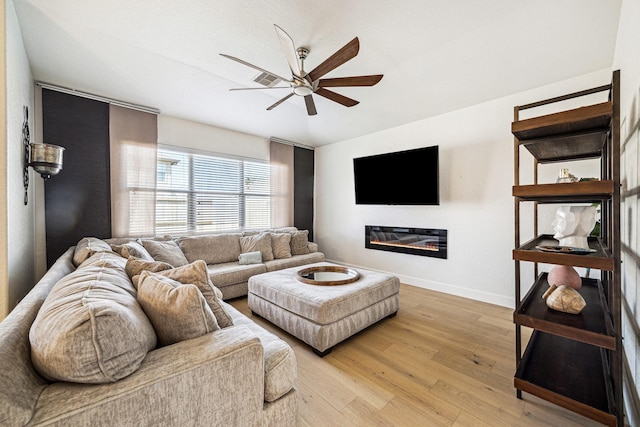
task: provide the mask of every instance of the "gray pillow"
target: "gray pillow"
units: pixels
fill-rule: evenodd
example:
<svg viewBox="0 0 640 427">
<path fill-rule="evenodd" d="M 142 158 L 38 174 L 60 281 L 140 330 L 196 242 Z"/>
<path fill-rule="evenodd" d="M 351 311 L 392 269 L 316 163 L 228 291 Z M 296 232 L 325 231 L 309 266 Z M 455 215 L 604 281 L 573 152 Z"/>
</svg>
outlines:
<svg viewBox="0 0 640 427">
<path fill-rule="evenodd" d="M 257 251 L 260 251 L 262 255 L 262 261 L 270 261 L 274 259 L 271 244 L 271 240 L 270 233 L 260 233 L 262 234 L 248 236 L 244 236 L 240 238 L 241 253 L 245 253 Z"/>
<path fill-rule="evenodd" d="M 239 255 L 238 260 L 240 265 L 243 265 L 258 264 L 262 263 L 262 253 L 259 251 L 252 251 L 254 252 L 250 252 L 244 253 Z"/>
<path fill-rule="evenodd" d="M 135 241 L 130 241 L 120 245 L 112 244 L 110 245 L 112 250 L 125 258 L 133 257 L 148 261 L 154 261 L 152 256 L 148 252 L 141 244 Z"/>
<path fill-rule="evenodd" d="M 201 336 L 219 329 L 215 316 L 206 302 L 204 297 L 194 284 L 183 284 L 160 274 L 143 271 L 140 276 L 137 298 L 144 311 L 153 325 L 157 336 L 159 345 L 164 346 L 185 340 Z"/>
<path fill-rule="evenodd" d="M 290 258 L 292 257 L 290 244 L 291 240 L 291 234 L 286 232 L 281 233 L 271 233 L 271 243 L 273 254 L 275 259 Z"/>
<path fill-rule="evenodd" d="M 155 261 L 160 261 L 165 262 L 175 267 L 183 266 L 189 263 L 182 251 L 175 242 L 171 240 L 167 241 L 145 240 L 141 240 L 144 247 L 149 253 Z"/>
<path fill-rule="evenodd" d="M 98 252 L 112 252 L 111 246 L 105 242 L 97 238 L 93 237 L 85 237 L 78 242 L 75 249 L 73 260 L 74 265 L 77 267 L 94 254 Z"/>
<path fill-rule="evenodd" d="M 173 266 L 167 263 L 160 261 L 148 261 L 141 259 L 133 257 L 129 257 L 126 263 L 125 267 L 125 271 L 130 279 L 131 279 L 133 284 L 137 289 L 138 283 L 139 275 L 144 271 L 158 272 L 174 268 Z"/>
<path fill-rule="evenodd" d="M 291 251 L 292 255 L 301 255 L 310 253 L 308 246 L 308 230 L 304 230 L 302 231 L 296 231 L 291 234 Z"/>
</svg>

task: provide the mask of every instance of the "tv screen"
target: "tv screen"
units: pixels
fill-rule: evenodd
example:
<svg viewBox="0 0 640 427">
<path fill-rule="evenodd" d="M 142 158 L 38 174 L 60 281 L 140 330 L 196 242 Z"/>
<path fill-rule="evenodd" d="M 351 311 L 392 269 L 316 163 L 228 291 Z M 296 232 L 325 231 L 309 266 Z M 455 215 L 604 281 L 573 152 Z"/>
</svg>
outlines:
<svg viewBox="0 0 640 427">
<path fill-rule="evenodd" d="M 438 146 L 421 148 L 358 158 L 353 158 L 356 204 L 393 205 L 439 205 L 439 163 Z"/>
</svg>

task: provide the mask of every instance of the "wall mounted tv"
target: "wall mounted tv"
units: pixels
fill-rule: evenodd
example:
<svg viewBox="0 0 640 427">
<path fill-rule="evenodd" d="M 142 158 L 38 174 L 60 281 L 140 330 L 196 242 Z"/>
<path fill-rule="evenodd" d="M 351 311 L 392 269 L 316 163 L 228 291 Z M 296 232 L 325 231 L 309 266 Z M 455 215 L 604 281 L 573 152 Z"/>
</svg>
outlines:
<svg viewBox="0 0 640 427">
<path fill-rule="evenodd" d="M 373 205 L 439 205 L 439 155 L 438 146 L 433 146 L 358 158 L 353 158 L 356 204 Z"/>
</svg>

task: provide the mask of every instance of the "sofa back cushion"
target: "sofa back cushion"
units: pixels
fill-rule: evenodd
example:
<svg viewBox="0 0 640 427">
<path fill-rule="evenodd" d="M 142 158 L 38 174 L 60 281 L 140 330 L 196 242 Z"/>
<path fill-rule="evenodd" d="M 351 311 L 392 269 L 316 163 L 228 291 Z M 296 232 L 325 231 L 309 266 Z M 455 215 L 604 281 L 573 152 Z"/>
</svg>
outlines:
<svg viewBox="0 0 640 427">
<path fill-rule="evenodd" d="M 97 238 L 93 237 L 85 237 L 80 240 L 76 245 L 73 259 L 74 264 L 76 267 L 80 266 L 83 262 L 93 255 L 98 252 L 112 252 L 111 246 L 107 243 Z"/>
<path fill-rule="evenodd" d="M 156 338 L 154 329 L 135 298 L 135 290 L 124 269 L 126 260 L 115 253 L 100 252 L 87 259 L 78 269 L 59 280 L 48 295 L 31 327 L 29 336 L 33 365 L 42 376 L 50 380 L 84 383 L 103 383 L 114 382 L 136 371 L 148 352 L 156 346 Z"/>
<path fill-rule="evenodd" d="M 241 252 L 240 243 L 241 234 L 231 233 L 226 234 L 197 236 L 183 237 L 178 239 L 177 242 L 189 262 L 193 262 L 197 260 L 204 260 L 206 264 L 216 264 L 237 261 Z"/>
</svg>

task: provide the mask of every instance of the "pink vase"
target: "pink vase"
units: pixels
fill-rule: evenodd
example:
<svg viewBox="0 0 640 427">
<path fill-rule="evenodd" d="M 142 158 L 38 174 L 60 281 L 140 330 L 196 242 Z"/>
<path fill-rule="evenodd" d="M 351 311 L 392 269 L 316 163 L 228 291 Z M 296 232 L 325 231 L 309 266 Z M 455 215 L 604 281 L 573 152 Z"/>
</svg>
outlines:
<svg viewBox="0 0 640 427">
<path fill-rule="evenodd" d="M 577 290 L 581 288 L 582 284 L 581 278 L 577 272 L 572 266 L 557 265 L 552 268 L 548 274 L 547 280 L 549 285 L 553 285 L 560 286 L 565 285 Z"/>
</svg>

